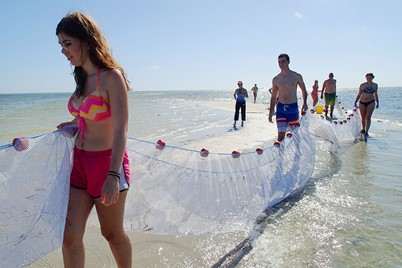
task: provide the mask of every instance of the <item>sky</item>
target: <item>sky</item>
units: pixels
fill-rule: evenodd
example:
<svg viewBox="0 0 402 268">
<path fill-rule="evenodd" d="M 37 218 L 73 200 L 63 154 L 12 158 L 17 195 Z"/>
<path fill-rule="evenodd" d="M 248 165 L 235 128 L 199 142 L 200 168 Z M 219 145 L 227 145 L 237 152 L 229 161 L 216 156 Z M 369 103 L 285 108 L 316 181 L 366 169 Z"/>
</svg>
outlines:
<svg viewBox="0 0 402 268">
<path fill-rule="evenodd" d="M 67 1 L 47 0 L 1 0 L 0 5 L 0 93 L 73 92 L 75 86 L 72 74 L 73 68 L 62 54 L 55 32 L 56 24 L 69 12 L 80 11 L 93 17 L 105 35 L 113 55 L 125 70 L 134 90 L 147 91 L 170 90 L 234 90 L 238 80 L 242 80 L 246 89 L 250 89 L 255 83 L 261 88 L 270 88 L 274 76 L 279 73 L 277 58 L 280 53 L 287 53 L 290 57 L 290 68 L 303 76 L 307 88 L 310 92 L 314 81 L 318 79 L 320 88 L 330 72 L 334 73 L 338 88 L 356 88 L 365 81 L 365 73 L 372 72 L 379 87 L 401 87 L 402 39 L 402 1 L 398 0 L 203 0 L 71 0 Z"/>
</svg>

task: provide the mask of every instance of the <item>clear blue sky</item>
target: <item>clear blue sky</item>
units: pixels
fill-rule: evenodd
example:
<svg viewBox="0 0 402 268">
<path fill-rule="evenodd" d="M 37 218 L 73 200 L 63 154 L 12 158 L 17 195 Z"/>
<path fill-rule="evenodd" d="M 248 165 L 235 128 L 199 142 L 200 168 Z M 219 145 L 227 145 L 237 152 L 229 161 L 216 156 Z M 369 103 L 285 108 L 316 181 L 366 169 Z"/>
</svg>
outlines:
<svg viewBox="0 0 402 268">
<path fill-rule="evenodd" d="M 72 92 L 74 88 L 71 66 L 61 53 L 55 32 L 56 25 L 65 14 L 72 11 L 80 11 L 91 15 L 101 27 L 117 60 L 124 67 L 135 90 L 234 90 L 237 80 L 242 80 L 248 89 L 255 83 L 264 88 L 270 88 L 273 76 L 278 73 L 277 56 L 284 52 L 289 54 L 291 59 L 290 67 L 303 75 L 308 91 L 316 78 L 321 86 L 331 71 L 338 81 L 338 88 L 357 88 L 360 83 L 365 81 L 364 75 L 368 72 L 373 72 L 380 87 L 402 86 L 401 78 L 402 74 L 402 31 L 401 0 L 197 0 L 101 0 L 95 1 L 17 0 L 0 0 L 0 29 L 1 34 L 0 49 L 0 93 L 39 92 Z"/>
</svg>

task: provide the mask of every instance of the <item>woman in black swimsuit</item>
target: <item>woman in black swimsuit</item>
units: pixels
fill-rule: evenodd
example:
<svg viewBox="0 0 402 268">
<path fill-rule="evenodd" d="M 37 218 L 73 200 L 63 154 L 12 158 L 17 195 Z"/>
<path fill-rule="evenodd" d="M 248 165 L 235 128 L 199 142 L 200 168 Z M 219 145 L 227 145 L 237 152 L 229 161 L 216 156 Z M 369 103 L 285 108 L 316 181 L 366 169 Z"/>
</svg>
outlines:
<svg viewBox="0 0 402 268">
<path fill-rule="evenodd" d="M 371 73 L 367 73 L 366 78 L 367 82 L 361 84 L 359 88 L 359 92 L 356 98 L 354 106 L 357 107 L 357 103 L 359 100 L 359 108 L 361 116 L 362 124 L 362 128 L 361 133 L 368 136 L 368 131 L 370 127 L 371 123 L 371 118 L 374 108 L 379 108 L 379 104 L 377 92 L 378 86 L 377 84 L 372 82 L 375 76 Z"/>
</svg>

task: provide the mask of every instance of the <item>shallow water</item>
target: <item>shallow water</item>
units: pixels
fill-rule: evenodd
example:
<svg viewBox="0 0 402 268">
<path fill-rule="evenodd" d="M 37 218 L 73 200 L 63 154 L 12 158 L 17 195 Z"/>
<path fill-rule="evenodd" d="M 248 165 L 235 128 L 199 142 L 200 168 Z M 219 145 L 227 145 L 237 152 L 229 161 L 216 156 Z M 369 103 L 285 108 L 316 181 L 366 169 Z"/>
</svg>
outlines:
<svg viewBox="0 0 402 268">
<path fill-rule="evenodd" d="M 263 232 L 253 243 L 254 248 L 240 263 L 239 267 L 402 267 L 402 206 L 402 182 L 399 171 L 402 163 L 401 149 L 402 151 L 400 116 L 400 107 L 394 107 L 392 99 L 393 91 L 388 90 L 389 95 L 380 95 L 381 110 L 375 110 L 370 136 L 367 143 L 358 141 L 342 144 L 342 150 L 336 155 L 317 150 L 315 173 L 300 198 L 282 203 L 266 222 Z M 354 95 L 350 94 L 350 100 Z"/>
</svg>

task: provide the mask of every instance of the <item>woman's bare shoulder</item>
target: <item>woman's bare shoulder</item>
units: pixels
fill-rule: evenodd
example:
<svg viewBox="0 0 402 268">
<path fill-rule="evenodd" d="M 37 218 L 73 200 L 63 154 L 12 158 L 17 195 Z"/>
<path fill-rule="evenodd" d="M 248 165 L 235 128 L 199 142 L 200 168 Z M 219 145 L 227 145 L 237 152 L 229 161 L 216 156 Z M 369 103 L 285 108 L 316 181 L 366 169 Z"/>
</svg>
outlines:
<svg viewBox="0 0 402 268">
<path fill-rule="evenodd" d="M 105 80 L 110 81 L 114 81 L 123 79 L 123 75 L 120 70 L 116 69 L 108 69 L 103 71 L 104 77 Z"/>
<path fill-rule="evenodd" d="M 103 82 L 106 88 L 107 89 L 119 87 L 126 89 L 126 85 L 123 74 L 122 74 L 120 70 L 116 69 L 108 69 L 110 70 L 105 70 L 103 73 Z"/>
</svg>

